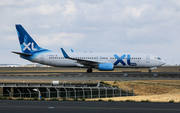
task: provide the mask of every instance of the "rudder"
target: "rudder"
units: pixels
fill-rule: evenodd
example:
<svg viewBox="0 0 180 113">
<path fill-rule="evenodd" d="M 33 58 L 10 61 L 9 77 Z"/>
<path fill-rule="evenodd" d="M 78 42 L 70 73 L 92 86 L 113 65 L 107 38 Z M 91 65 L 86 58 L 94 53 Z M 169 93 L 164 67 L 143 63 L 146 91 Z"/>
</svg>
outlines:
<svg viewBox="0 0 180 113">
<path fill-rule="evenodd" d="M 42 49 L 42 48 L 38 46 L 38 45 L 31 37 L 22 26 L 23 25 L 15 25 L 16 27 L 17 32 L 19 40 L 19 41 L 21 48 L 22 52 L 25 53 L 33 53 L 37 51 Z"/>
</svg>

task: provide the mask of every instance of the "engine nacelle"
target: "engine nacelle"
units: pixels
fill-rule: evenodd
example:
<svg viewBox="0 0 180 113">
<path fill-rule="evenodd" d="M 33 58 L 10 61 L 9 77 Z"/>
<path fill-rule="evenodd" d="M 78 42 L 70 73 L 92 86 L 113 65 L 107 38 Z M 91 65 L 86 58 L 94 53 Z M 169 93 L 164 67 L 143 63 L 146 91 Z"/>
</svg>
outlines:
<svg viewBox="0 0 180 113">
<path fill-rule="evenodd" d="M 100 65 L 99 63 L 98 69 L 101 71 L 110 71 L 114 70 L 114 65 L 111 63 L 101 63 Z"/>
</svg>

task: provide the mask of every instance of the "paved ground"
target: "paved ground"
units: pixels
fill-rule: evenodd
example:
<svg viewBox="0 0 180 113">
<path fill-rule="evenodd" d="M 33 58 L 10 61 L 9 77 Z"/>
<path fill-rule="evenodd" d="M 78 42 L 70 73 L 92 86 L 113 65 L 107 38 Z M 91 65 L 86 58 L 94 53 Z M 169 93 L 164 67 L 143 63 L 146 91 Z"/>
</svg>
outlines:
<svg viewBox="0 0 180 113">
<path fill-rule="evenodd" d="M 82 113 L 84 112 L 89 113 L 93 112 L 94 113 L 98 113 L 102 112 L 103 113 L 107 113 L 111 112 L 115 113 L 119 112 L 124 113 L 141 113 L 139 112 L 154 113 L 179 113 L 180 111 L 180 103 L 156 103 L 136 102 L 102 102 L 96 101 L 91 102 L 69 101 L 32 101 L 12 100 L 0 100 L 0 112 L 5 113 L 15 113 L 13 112 L 20 113 L 40 113 L 59 112 L 65 112 Z"/>
<path fill-rule="evenodd" d="M 93 73 L 89 73 L 83 72 L 81 71 L 86 71 L 86 69 L 72 68 L 68 68 L 50 67 L 0 67 L 0 80 L 4 80 L 9 81 L 22 81 L 33 80 L 31 81 L 39 80 L 43 82 L 47 81 L 57 80 L 66 81 L 78 81 L 76 80 L 85 81 L 92 81 L 96 80 L 101 81 L 112 81 L 119 80 L 117 81 L 126 80 L 180 80 L 180 67 L 178 66 L 166 66 L 164 67 L 160 67 L 156 70 L 158 72 L 153 72 L 155 70 L 152 70 L 152 72 L 152 73 L 146 72 L 144 72 L 144 68 L 140 69 L 122 68 L 117 68 L 115 71 L 99 72 L 96 70 L 95 69 Z M 2 82 L 0 81 L 0 82 L 1 84 Z"/>
<path fill-rule="evenodd" d="M 95 73 L 91 74 L 85 73 L 61 73 L 57 74 L 50 74 L 44 75 L 38 74 L 4 74 L 0 75 L 0 83 L 5 82 L 12 81 L 16 81 L 16 82 L 20 81 L 24 81 L 24 82 L 28 81 L 28 82 L 32 81 L 36 81 L 38 80 L 42 82 L 44 81 L 44 82 L 48 80 L 50 82 L 55 80 L 64 81 L 97 81 L 95 80 L 102 81 L 113 81 L 130 80 L 180 80 L 180 74 L 180 73 L 176 73 L 179 74 L 179 75 L 173 75 L 173 73 L 172 72 L 170 76 L 170 74 L 166 73 L 167 75 L 158 74 L 154 73 L 153 74 L 143 73 Z"/>
</svg>

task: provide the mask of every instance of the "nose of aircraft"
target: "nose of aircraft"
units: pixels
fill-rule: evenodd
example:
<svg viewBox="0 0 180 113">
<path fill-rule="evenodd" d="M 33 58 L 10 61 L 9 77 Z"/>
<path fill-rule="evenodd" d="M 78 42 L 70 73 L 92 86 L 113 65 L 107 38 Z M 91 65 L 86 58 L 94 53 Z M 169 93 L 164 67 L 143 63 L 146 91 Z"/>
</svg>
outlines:
<svg viewBox="0 0 180 113">
<path fill-rule="evenodd" d="M 165 59 L 164 61 L 163 59 L 161 62 L 161 65 L 165 65 L 166 63 Z"/>
</svg>

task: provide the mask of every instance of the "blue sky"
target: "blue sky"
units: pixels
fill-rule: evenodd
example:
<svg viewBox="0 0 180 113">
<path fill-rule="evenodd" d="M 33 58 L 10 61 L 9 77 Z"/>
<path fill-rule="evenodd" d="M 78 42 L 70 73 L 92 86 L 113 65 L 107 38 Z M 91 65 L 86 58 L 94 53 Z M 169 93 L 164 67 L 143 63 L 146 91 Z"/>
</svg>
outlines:
<svg viewBox="0 0 180 113">
<path fill-rule="evenodd" d="M 60 47 L 62 47 L 68 52 L 72 47 L 76 53 L 77 52 L 91 51 L 96 52 L 112 52 L 147 53 L 156 55 L 161 57 L 167 61 L 167 64 L 173 64 L 173 58 L 174 60 L 174 64 L 180 64 L 180 14 L 180 0 L 37 0 L 0 0 L 0 50 L 0 64 L 10 63 L 21 64 L 29 64 L 30 62 L 22 59 L 17 55 L 10 52 L 13 51 L 21 51 L 15 27 L 15 24 L 21 24 L 41 47 L 60 52 Z"/>
</svg>

